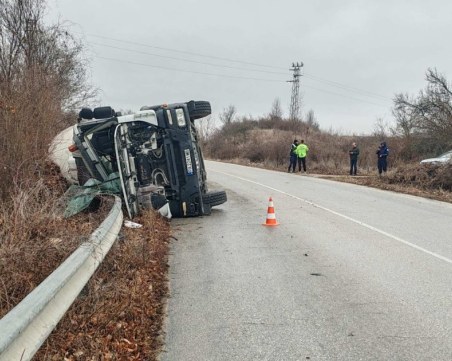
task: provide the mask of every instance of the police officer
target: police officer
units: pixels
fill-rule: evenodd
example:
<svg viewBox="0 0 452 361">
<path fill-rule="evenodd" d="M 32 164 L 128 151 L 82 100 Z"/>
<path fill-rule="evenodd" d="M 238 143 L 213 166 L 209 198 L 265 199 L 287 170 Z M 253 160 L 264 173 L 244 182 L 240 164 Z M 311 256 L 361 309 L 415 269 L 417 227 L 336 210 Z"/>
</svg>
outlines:
<svg viewBox="0 0 452 361">
<path fill-rule="evenodd" d="M 295 148 L 296 149 L 298 145 L 298 141 L 296 138 L 291 145 L 289 163 L 288 172 L 290 173 L 292 167 L 292 172 L 295 173 L 295 170 L 297 162 L 297 156 L 295 152 Z"/>
</svg>

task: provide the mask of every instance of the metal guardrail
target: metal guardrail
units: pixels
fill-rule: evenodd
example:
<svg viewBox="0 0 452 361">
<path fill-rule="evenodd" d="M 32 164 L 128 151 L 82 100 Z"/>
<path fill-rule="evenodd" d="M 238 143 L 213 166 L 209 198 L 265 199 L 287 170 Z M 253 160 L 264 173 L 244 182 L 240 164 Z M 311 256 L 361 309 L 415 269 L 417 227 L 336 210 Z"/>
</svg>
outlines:
<svg viewBox="0 0 452 361">
<path fill-rule="evenodd" d="M 0 361 L 30 360 L 44 342 L 76 298 L 107 254 L 117 237 L 122 225 L 123 217 L 120 198 L 115 197 L 115 203 L 107 217 L 91 236 L 88 242 L 84 243 L 49 276 L 13 309 L 0 320 Z"/>
</svg>

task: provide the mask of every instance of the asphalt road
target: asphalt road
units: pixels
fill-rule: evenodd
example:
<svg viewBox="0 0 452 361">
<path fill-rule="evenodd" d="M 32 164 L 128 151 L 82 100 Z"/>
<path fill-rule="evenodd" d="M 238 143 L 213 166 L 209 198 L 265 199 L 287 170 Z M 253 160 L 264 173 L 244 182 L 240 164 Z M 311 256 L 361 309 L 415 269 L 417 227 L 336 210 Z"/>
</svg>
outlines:
<svg viewBox="0 0 452 361">
<path fill-rule="evenodd" d="M 216 208 L 210 217 L 173 220 L 172 224 L 177 241 L 172 242 L 170 261 L 170 291 L 165 347 L 161 360 L 409 360 L 452 360 L 452 205 L 410 196 L 295 174 L 289 174 L 207 161 L 210 188 L 224 188 L 228 194 L 228 202 Z M 264 227 L 269 195 L 273 197 L 278 227 Z"/>
</svg>

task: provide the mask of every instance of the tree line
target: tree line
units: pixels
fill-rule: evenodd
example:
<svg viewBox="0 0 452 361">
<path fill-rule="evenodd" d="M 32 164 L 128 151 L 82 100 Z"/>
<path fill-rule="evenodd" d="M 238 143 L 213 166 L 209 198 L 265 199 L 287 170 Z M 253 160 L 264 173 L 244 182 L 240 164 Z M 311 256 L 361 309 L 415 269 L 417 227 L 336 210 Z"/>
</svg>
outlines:
<svg viewBox="0 0 452 361">
<path fill-rule="evenodd" d="M 29 179 L 36 179 L 45 160 L 50 142 L 58 130 L 65 128 L 65 113 L 74 109 L 95 95 L 95 91 L 88 84 L 86 61 L 83 56 L 83 44 L 69 33 L 63 24 L 48 25 L 44 22 L 45 0 L 0 0 L 0 150 L 2 154 L 0 158 L 0 197 L 4 200 L 13 185 L 18 185 Z"/>
<path fill-rule="evenodd" d="M 259 117 L 239 116 L 235 105 L 228 105 L 218 116 L 220 125 L 215 128 L 212 124 L 212 119 L 200 127 L 208 157 L 219 159 L 238 159 L 242 158 L 251 163 L 263 163 L 274 168 L 282 167 L 288 160 L 288 148 L 294 138 L 303 138 L 312 145 L 311 158 L 318 170 L 334 174 L 346 160 L 341 159 L 341 154 L 346 154 L 352 141 L 359 142 L 364 150 L 360 163 L 370 170 L 375 166 L 375 149 L 381 141 L 386 140 L 392 149 L 390 158 L 392 165 L 403 164 L 408 162 L 417 163 L 420 159 L 437 155 L 446 150 L 452 149 L 452 88 L 445 77 L 435 69 L 428 69 L 426 73 L 427 86 L 415 96 L 404 93 L 394 94 L 392 111 L 395 120 L 391 125 L 377 118 L 374 133 L 367 135 L 343 135 L 331 130 L 322 130 L 312 109 L 296 121 L 284 118 L 279 98 L 275 99 L 268 114 Z"/>
<path fill-rule="evenodd" d="M 426 73 L 426 79 L 427 85 L 416 95 L 412 95 L 405 93 L 396 94 L 394 98 L 394 106 L 392 112 L 396 121 L 395 134 L 401 136 L 405 142 L 405 149 L 407 157 L 412 157 L 416 152 L 429 153 L 435 154 L 452 148 L 452 86 L 447 80 L 445 76 L 441 74 L 435 69 L 429 68 Z"/>
</svg>

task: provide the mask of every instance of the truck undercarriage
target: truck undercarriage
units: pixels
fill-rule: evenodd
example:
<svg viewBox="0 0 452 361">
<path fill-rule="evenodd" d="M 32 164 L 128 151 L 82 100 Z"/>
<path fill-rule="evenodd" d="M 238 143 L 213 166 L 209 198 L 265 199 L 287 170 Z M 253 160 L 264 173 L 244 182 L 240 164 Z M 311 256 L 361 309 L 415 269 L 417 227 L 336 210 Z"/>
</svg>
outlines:
<svg viewBox="0 0 452 361">
<path fill-rule="evenodd" d="M 210 103 L 203 101 L 189 101 L 191 102 L 141 107 L 140 111 L 133 114 L 123 115 L 117 113 L 110 107 L 100 107 L 93 110 L 85 108 L 80 111 L 78 123 L 74 127 L 74 144 L 72 152 L 77 170 L 78 181 L 81 186 L 90 178 L 103 182 L 110 180 L 113 173 L 118 173 L 125 203 L 129 217 L 133 218 L 141 208 L 159 208 L 168 203 L 172 216 L 179 217 L 199 216 L 210 214 L 211 207 L 224 203 L 227 199 L 225 191 L 207 192 L 207 175 L 194 121 L 210 114 Z"/>
</svg>

